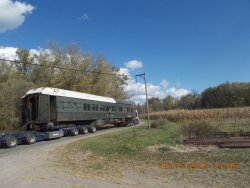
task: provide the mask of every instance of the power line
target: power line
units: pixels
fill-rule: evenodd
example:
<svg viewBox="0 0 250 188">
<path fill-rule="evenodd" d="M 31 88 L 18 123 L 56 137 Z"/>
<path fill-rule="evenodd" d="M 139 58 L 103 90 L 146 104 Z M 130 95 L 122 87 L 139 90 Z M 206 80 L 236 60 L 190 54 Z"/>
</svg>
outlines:
<svg viewBox="0 0 250 188">
<path fill-rule="evenodd" d="M 132 75 L 119 74 L 113 73 L 112 73 L 93 71 L 84 70 L 71 68 L 62 67 L 50 65 L 45 65 L 33 63 L 27 63 L 26 61 L 26 64 L 30 65 L 39 66 L 51 68 L 60 69 L 64 70 L 77 71 L 85 73 L 93 73 L 107 75 L 117 76 L 121 77 L 123 76 L 127 76 L 128 79 L 131 79 L 128 77 Z M 1 61 L 10 62 L 24 64 L 23 62 L 16 60 L 9 60 L 0 58 L 0 63 Z"/>
</svg>

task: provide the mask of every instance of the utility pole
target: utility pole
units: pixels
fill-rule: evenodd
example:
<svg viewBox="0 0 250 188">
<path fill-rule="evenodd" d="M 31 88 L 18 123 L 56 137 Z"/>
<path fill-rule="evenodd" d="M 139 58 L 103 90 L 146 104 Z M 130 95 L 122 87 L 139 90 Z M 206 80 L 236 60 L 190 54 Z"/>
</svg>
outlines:
<svg viewBox="0 0 250 188">
<path fill-rule="evenodd" d="M 145 87 L 146 102 L 147 112 L 148 126 L 148 128 L 150 128 L 150 124 L 149 111 L 148 99 L 147 90 L 146 74 L 145 72 L 143 74 L 139 74 L 134 76 L 139 76 L 143 78 L 144 79 Z"/>
</svg>

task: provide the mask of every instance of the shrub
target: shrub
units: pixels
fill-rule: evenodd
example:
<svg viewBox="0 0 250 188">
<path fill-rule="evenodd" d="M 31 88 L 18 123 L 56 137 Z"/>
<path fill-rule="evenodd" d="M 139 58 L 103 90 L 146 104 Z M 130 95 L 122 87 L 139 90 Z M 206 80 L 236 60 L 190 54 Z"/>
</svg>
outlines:
<svg viewBox="0 0 250 188">
<path fill-rule="evenodd" d="M 166 125 L 167 121 L 166 119 L 159 119 L 151 121 L 151 128 L 162 128 L 165 123 Z"/>
<path fill-rule="evenodd" d="M 213 126 L 208 122 L 202 121 L 198 121 L 196 122 L 192 122 L 188 124 L 185 124 L 180 127 L 180 132 L 183 137 L 196 138 L 208 136 L 210 132 L 214 132 L 218 130 L 218 128 L 214 126 Z"/>
</svg>

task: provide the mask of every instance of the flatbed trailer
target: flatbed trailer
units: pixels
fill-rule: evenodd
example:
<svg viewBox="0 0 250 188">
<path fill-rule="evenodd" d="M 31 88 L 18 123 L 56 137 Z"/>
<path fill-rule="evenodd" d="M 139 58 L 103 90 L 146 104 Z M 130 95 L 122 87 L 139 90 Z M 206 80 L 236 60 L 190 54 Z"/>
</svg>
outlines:
<svg viewBox="0 0 250 188">
<path fill-rule="evenodd" d="M 1 147 L 3 147 L 12 148 L 19 144 L 34 144 L 35 142 L 45 140 L 46 138 L 45 134 L 41 132 L 29 131 L 17 131 L 19 132 L 3 133 L 0 136 L 0 143 Z"/>
<path fill-rule="evenodd" d="M 76 136 L 80 134 L 86 134 L 89 132 L 93 133 L 96 132 L 96 128 L 94 125 L 92 128 L 88 129 L 87 127 L 79 125 L 79 126 L 66 127 L 60 128 L 52 128 L 44 130 L 40 130 L 43 132 L 33 131 L 21 131 L 5 133 L 1 133 L 0 136 L 0 147 L 11 148 L 13 148 L 20 144 L 24 144 L 29 145 L 33 144 L 36 142 L 38 142 L 46 140 L 50 140 L 60 138 L 64 136 Z M 119 122 L 118 123 L 122 123 L 122 126 L 131 126 L 135 124 L 131 124 L 131 122 L 125 121 L 123 122 Z M 116 128 L 117 122 L 113 122 Z"/>
<path fill-rule="evenodd" d="M 64 136 L 76 136 L 79 134 L 84 134 L 88 133 L 88 130 L 80 126 L 75 127 L 55 128 L 48 129 L 42 132 L 32 131 L 19 131 L 15 132 L 1 133 L 0 136 L 0 147 L 11 148 L 13 148 L 20 144 L 25 144 L 30 145 L 40 141 L 49 140 L 63 137 Z"/>
</svg>

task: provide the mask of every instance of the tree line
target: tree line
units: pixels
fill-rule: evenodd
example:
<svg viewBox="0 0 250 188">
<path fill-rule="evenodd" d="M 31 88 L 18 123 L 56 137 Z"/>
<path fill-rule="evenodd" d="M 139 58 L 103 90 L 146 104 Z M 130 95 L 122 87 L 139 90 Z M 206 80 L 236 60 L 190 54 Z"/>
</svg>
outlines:
<svg viewBox="0 0 250 188">
<path fill-rule="evenodd" d="M 206 89 L 200 94 L 192 93 L 184 96 L 179 99 L 177 99 L 171 96 L 168 96 L 163 99 L 153 97 L 148 100 L 150 109 L 150 111 L 160 111 L 174 109 L 192 109 L 215 108 L 239 107 L 250 106 L 250 82 L 245 83 L 241 82 L 235 82 L 231 83 L 227 82 L 214 87 L 210 87 Z"/>
<path fill-rule="evenodd" d="M 124 88 L 128 79 L 126 75 L 119 75 L 119 67 L 111 66 L 104 57 L 100 55 L 94 56 L 89 53 L 84 53 L 77 44 L 71 44 L 61 48 L 54 42 L 49 42 L 49 49 L 38 52 L 40 53 L 32 54 L 28 49 L 18 49 L 16 52 L 18 61 L 6 61 L 0 60 L 0 130 L 13 129 L 21 125 L 21 98 L 29 89 L 41 87 L 53 87 L 70 90 L 93 94 L 105 96 L 119 99 L 123 99 L 127 98 Z"/>
</svg>

